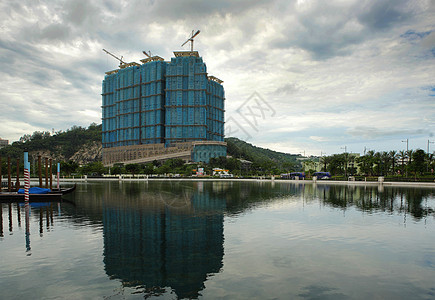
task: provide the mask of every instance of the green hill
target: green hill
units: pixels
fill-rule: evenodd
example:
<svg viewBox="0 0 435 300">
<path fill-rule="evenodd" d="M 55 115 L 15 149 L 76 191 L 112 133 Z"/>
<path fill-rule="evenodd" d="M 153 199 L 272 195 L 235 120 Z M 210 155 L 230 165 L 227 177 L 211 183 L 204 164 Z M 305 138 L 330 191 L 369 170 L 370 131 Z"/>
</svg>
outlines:
<svg viewBox="0 0 435 300">
<path fill-rule="evenodd" d="M 297 169 L 300 167 L 300 163 L 297 161 L 297 157 L 300 157 L 300 155 L 296 155 L 279 152 L 255 146 L 251 144 L 234 137 L 230 137 L 225 139 L 227 143 L 227 154 L 233 157 L 237 158 L 241 158 L 252 162 L 258 164 L 272 163 L 277 165 L 279 168 L 284 167 L 284 169 Z"/>
<path fill-rule="evenodd" d="M 14 159 L 18 158 L 22 159 L 24 151 L 28 151 L 31 157 L 41 155 L 61 161 L 67 161 L 72 160 L 78 163 L 86 163 L 92 161 L 101 160 L 101 132 L 102 126 L 94 123 L 87 128 L 78 126 L 74 126 L 66 131 L 59 131 L 52 135 L 47 130 L 46 132 L 36 131 L 32 135 L 28 134 L 21 137 L 19 141 L 13 142 L 12 145 L 0 149 L 0 156 L 5 157 L 10 157 Z"/>
</svg>

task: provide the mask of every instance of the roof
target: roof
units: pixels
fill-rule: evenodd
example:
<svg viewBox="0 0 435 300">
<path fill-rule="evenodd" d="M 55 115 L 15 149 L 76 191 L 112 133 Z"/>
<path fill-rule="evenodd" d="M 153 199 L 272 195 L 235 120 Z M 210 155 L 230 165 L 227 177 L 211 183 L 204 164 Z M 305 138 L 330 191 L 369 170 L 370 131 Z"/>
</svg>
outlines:
<svg viewBox="0 0 435 300">
<path fill-rule="evenodd" d="M 140 60 L 142 63 L 147 63 L 153 61 L 164 61 L 164 59 L 162 57 L 158 56 L 153 56 L 149 58 L 147 58 Z"/>
<path fill-rule="evenodd" d="M 175 58 L 176 57 L 192 56 L 199 57 L 199 52 L 197 51 L 174 51 Z"/>
<path fill-rule="evenodd" d="M 208 76 L 208 79 L 212 81 L 219 82 L 217 83 L 222 84 L 223 82 L 224 81 L 214 76 Z"/>
</svg>

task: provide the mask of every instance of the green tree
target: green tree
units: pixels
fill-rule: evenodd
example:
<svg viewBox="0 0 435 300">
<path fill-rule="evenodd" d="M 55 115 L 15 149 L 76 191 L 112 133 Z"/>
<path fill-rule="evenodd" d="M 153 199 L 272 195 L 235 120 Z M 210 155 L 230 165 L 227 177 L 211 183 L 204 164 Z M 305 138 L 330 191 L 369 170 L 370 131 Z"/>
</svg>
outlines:
<svg viewBox="0 0 435 300">
<path fill-rule="evenodd" d="M 389 152 L 390 159 L 392 168 L 392 175 L 395 175 L 396 173 L 396 169 L 395 169 L 398 157 L 398 155 L 397 151 L 393 150 Z"/>
<path fill-rule="evenodd" d="M 125 174 L 126 172 L 125 168 L 123 163 L 118 163 L 114 164 L 114 166 L 110 168 L 110 173 L 114 175 Z"/>
<path fill-rule="evenodd" d="M 99 176 L 107 172 L 107 168 L 103 166 L 102 162 L 98 161 L 99 162 L 92 162 L 88 164 L 81 167 L 80 169 L 80 173 L 84 175 L 91 175 L 95 176 L 95 175 Z"/>
<path fill-rule="evenodd" d="M 163 164 L 163 165 L 157 168 L 156 171 L 159 174 L 167 174 L 171 172 L 171 169 L 169 165 L 165 164 Z"/>
<path fill-rule="evenodd" d="M 403 175 L 404 175 L 406 171 L 405 170 L 406 166 L 405 165 L 405 161 L 407 161 L 407 152 L 403 150 L 401 150 L 398 155 L 401 163 L 401 167 L 400 171 L 403 177 Z"/>
<path fill-rule="evenodd" d="M 144 174 L 148 174 L 149 175 L 154 173 L 154 165 L 151 163 L 149 163 L 145 165 L 143 170 Z"/>
<path fill-rule="evenodd" d="M 75 162 L 71 160 L 67 161 L 69 162 L 61 162 L 61 172 L 65 173 L 68 177 L 69 175 L 70 177 L 71 173 L 77 172 L 79 165 Z"/>
<path fill-rule="evenodd" d="M 434 153 L 428 153 L 427 156 L 428 160 L 428 164 L 427 171 L 433 173 L 433 170 L 435 166 L 434 165 Z"/>
<path fill-rule="evenodd" d="M 127 164 L 125 167 L 125 169 L 127 172 L 132 174 L 133 175 L 137 174 L 139 172 L 140 168 L 139 164 Z"/>
<path fill-rule="evenodd" d="M 381 171 L 379 175 L 386 176 L 384 175 L 388 175 L 390 168 L 390 157 L 388 153 L 384 151 L 380 153 L 380 165 L 381 163 L 380 169 Z"/>
<path fill-rule="evenodd" d="M 425 159 L 426 155 L 423 149 L 417 149 L 416 151 L 412 153 L 412 156 L 413 160 L 411 165 L 412 171 L 413 171 L 417 174 L 422 174 L 426 168 L 425 167 Z"/>
<path fill-rule="evenodd" d="M 328 167 L 328 171 L 332 174 L 336 176 L 339 175 L 344 175 L 345 171 L 346 158 L 345 154 L 341 153 L 343 154 L 335 154 L 331 156 L 330 157 L 330 161 Z"/>
<path fill-rule="evenodd" d="M 323 165 L 322 171 L 326 172 L 328 169 L 327 167 L 331 160 L 329 156 L 324 156 L 321 158 L 321 162 Z"/>
</svg>

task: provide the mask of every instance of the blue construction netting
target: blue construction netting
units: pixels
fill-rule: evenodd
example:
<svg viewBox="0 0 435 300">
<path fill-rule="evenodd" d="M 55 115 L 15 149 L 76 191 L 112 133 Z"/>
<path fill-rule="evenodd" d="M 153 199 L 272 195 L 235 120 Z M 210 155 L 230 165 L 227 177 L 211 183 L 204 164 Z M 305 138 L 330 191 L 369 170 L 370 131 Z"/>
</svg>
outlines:
<svg viewBox="0 0 435 300">
<path fill-rule="evenodd" d="M 116 117 L 115 91 L 117 78 L 117 74 L 106 75 L 106 76 L 103 82 L 102 89 L 102 139 L 103 147 L 111 147 L 115 146 L 116 140 L 116 130 L 117 126 Z"/>
<path fill-rule="evenodd" d="M 164 118 L 165 100 L 165 76 L 167 63 L 160 61 L 154 61 L 141 65 L 142 86 L 141 103 L 142 108 L 141 113 L 141 120 L 142 134 L 141 143 L 147 144 L 162 143 L 164 142 L 164 126 L 165 122 Z"/>
<path fill-rule="evenodd" d="M 206 66 L 201 57 L 189 56 L 172 58 L 170 63 L 162 61 L 154 61 L 145 63 L 139 66 L 133 66 L 118 70 L 118 72 L 106 76 L 102 85 L 102 108 L 103 148 L 111 147 L 142 144 L 164 143 L 168 145 L 174 142 L 182 142 L 198 140 L 205 140 L 224 141 L 224 90 L 222 85 L 217 82 L 208 79 Z"/>
<path fill-rule="evenodd" d="M 140 138 L 140 129 L 138 125 L 140 117 L 140 78 L 140 68 L 137 66 L 132 66 L 122 69 L 120 69 L 117 74 L 117 86 L 115 90 L 116 115 L 117 125 L 116 132 L 117 130 L 117 137 L 116 146 L 125 146 L 139 144 Z"/>
<path fill-rule="evenodd" d="M 172 58 L 170 63 L 167 68 L 166 85 L 166 111 L 165 115 L 166 123 L 165 139 L 167 145 L 176 142 L 181 142 L 197 140 L 206 140 L 207 122 L 207 102 L 206 104 L 207 78 L 206 67 L 201 58 L 192 56 Z"/>
<path fill-rule="evenodd" d="M 208 109 L 207 124 L 208 131 L 207 136 L 207 140 L 224 141 L 224 91 L 222 85 L 215 81 L 209 80 L 207 87 L 207 105 Z"/>
</svg>

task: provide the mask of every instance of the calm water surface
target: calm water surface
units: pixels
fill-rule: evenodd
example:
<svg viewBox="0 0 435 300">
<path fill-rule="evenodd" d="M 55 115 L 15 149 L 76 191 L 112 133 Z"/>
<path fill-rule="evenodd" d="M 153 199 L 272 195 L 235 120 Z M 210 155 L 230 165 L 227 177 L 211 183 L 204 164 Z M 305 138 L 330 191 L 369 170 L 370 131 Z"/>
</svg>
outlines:
<svg viewBox="0 0 435 300">
<path fill-rule="evenodd" d="M 79 184 L 74 194 L 65 197 L 68 202 L 32 206 L 28 223 L 24 206 L 16 204 L 1 204 L 0 251 L 0 299 L 102 299 L 136 299 L 152 298 L 175 299 L 195 298 L 214 299 L 435 299 L 435 189 L 367 186 L 318 185 L 283 182 L 229 182 L 150 181 L 146 182 L 111 182 Z"/>
</svg>

